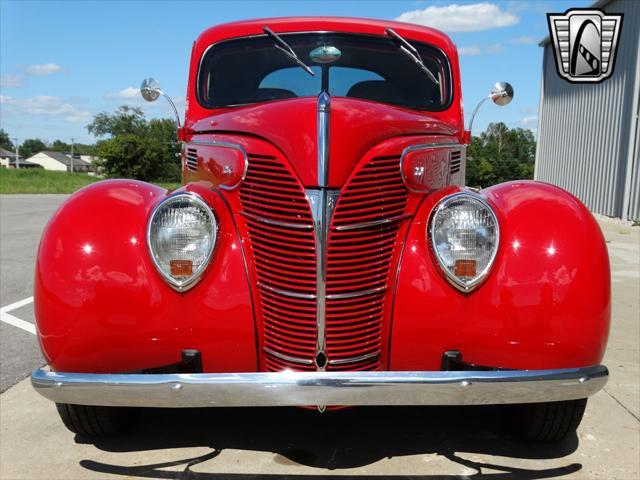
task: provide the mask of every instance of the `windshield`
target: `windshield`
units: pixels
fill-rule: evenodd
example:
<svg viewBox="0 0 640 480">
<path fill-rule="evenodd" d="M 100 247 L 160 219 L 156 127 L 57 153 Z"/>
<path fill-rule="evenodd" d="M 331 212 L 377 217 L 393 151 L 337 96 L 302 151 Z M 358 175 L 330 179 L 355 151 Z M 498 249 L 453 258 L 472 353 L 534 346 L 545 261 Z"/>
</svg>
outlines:
<svg viewBox="0 0 640 480">
<path fill-rule="evenodd" d="M 411 42 L 420 55 L 425 65 L 439 82 L 432 82 L 411 59 L 401 53 L 392 39 L 385 37 L 331 33 L 300 33 L 281 35 L 300 60 L 309 66 L 314 75 L 310 74 L 277 49 L 272 38 L 265 36 L 229 40 L 214 45 L 204 54 L 199 71 L 197 88 L 199 102 L 206 108 L 228 107 L 267 101 L 318 95 L 324 89 L 331 95 L 375 101 L 416 109 L 442 110 L 450 104 L 452 94 L 449 63 L 443 53 L 435 47 L 417 42 Z M 318 55 L 319 47 L 323 47 Z"/>
</svg>

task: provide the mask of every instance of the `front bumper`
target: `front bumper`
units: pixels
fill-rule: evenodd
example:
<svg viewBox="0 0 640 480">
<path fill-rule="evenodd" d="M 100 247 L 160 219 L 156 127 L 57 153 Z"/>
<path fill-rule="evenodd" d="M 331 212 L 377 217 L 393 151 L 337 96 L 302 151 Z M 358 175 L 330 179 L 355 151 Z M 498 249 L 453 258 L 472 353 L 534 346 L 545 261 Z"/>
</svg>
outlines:
<svg viewBox="0 0 640 480">
<path fill-rule="evenodd" d="M 603 388 L 608 378 L 608 370 L 604 365 L 589 367 L 551 370 L 463 371 L 422 371 L 319 372 L 235 373 L 169 374 L 94 374 L 54 372 L 39 368 L 32 373 L 31 382 L 37 392 L 54 402 L 87 405 L 145 407 L 217 407 L 339 405 L 343 406 L 420 405 L 469 405 L 526 403 L 556 401 L 586 398 Z"/>
</svg>

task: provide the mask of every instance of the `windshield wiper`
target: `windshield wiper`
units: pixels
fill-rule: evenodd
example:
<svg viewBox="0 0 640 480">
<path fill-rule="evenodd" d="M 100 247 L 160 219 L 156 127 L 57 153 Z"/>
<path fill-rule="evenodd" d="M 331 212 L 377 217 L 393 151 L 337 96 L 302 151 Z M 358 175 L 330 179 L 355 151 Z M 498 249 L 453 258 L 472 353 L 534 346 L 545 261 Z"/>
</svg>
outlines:
<svg viewBox="0 0 640 480">
<path fill-rule="evenodd" d="M 263 27 L 263 31 L 273 40 L 275 48 L 281 51 L 303 69 L 312 76 L 315 76 L 314 72 L 312 71 L 310 67 L 300 60 L 293 50 L 290 45 L 286 43 L 283 39 L 270 29 L 268 26 Z"/>
<path fill-rule="evenodd" d="M 414 47 L 406 40 L 396 32 L 390 28 L 385 29 L 386 34 L 400 42 L 399 50 L 416 64 L 428 77 L 428 78 L 438 86 L 440 86 L 438 79 L 434 75 L 425 65 L 417 49 Z"/>
</svg>

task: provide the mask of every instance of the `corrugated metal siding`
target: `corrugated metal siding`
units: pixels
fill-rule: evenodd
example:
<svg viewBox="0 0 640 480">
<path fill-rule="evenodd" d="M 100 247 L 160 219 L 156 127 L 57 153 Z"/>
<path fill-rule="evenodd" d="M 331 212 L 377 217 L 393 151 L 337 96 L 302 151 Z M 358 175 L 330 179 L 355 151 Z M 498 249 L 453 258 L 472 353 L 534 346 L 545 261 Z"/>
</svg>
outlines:
<svg viewBox="0 0 640 480">
<path fill-rule="evenodd" d="M 636 130 L 635 134 L 633 155 L 634 155 L 631 179 L 628 217 L 632 219 L 640 220 L 640 118 L 637 117 L 640 113 L 640 101 L 636 113 Z M 640 73 L 638 81 L 640 84 Z"/>
<path fill-rule="evenodd" d="M 571 84 L 560 77 L 557 72 L 551 43 L 544 46 L 542 87 L 535 179 L 555 184 L 575 194 L 593 211 L 601 214 L 621 217 L 628 211 L 630 217 L 637 218 L 640 213 L 640 184 L 638 172 L 637 150 L 633 150 L 634 143 L 630 139 L 637 136 L 634 119 L 638 112 L 637 95 L 638 83 L 637 72 L 640 31 L 640 3 L 632 0 L 616 0 L 605 6 L 607 12 L 624 13 L 624 17 L 613 76 L 598 84 Z M 628 168 L 629 156 L 635 157 L 635 166 Z M 625 208 L 625 182 L 627 187 L 627 197 L 631 203 Z M 632 174 L 631 182 L 626 178 Z"/>
</svg>

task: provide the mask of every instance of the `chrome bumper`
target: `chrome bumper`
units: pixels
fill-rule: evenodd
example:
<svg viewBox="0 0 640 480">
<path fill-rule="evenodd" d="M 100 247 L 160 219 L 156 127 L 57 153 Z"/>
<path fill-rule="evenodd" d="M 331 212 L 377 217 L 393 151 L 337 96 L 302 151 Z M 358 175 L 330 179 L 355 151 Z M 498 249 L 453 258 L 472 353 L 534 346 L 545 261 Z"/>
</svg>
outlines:
<svg viewBox="0 0 640 480">
<path fill-rule="evenodd" d="M 31 374 L 31 382 L 37 392 L 54 402 L 89 405 L 146 407 L 213 407 L 338 405 L 348 406 L 385 405 L 467 405 L 545 402 L 585 398 L 602 389 L 608 380 L 608 370 L 604 365 L 581 368 L 521 371 L 390 371 L 356 372 L 311 372 L 180 374 L 93 374 L 54 372 L 39 368 Z"/>
</svg>

